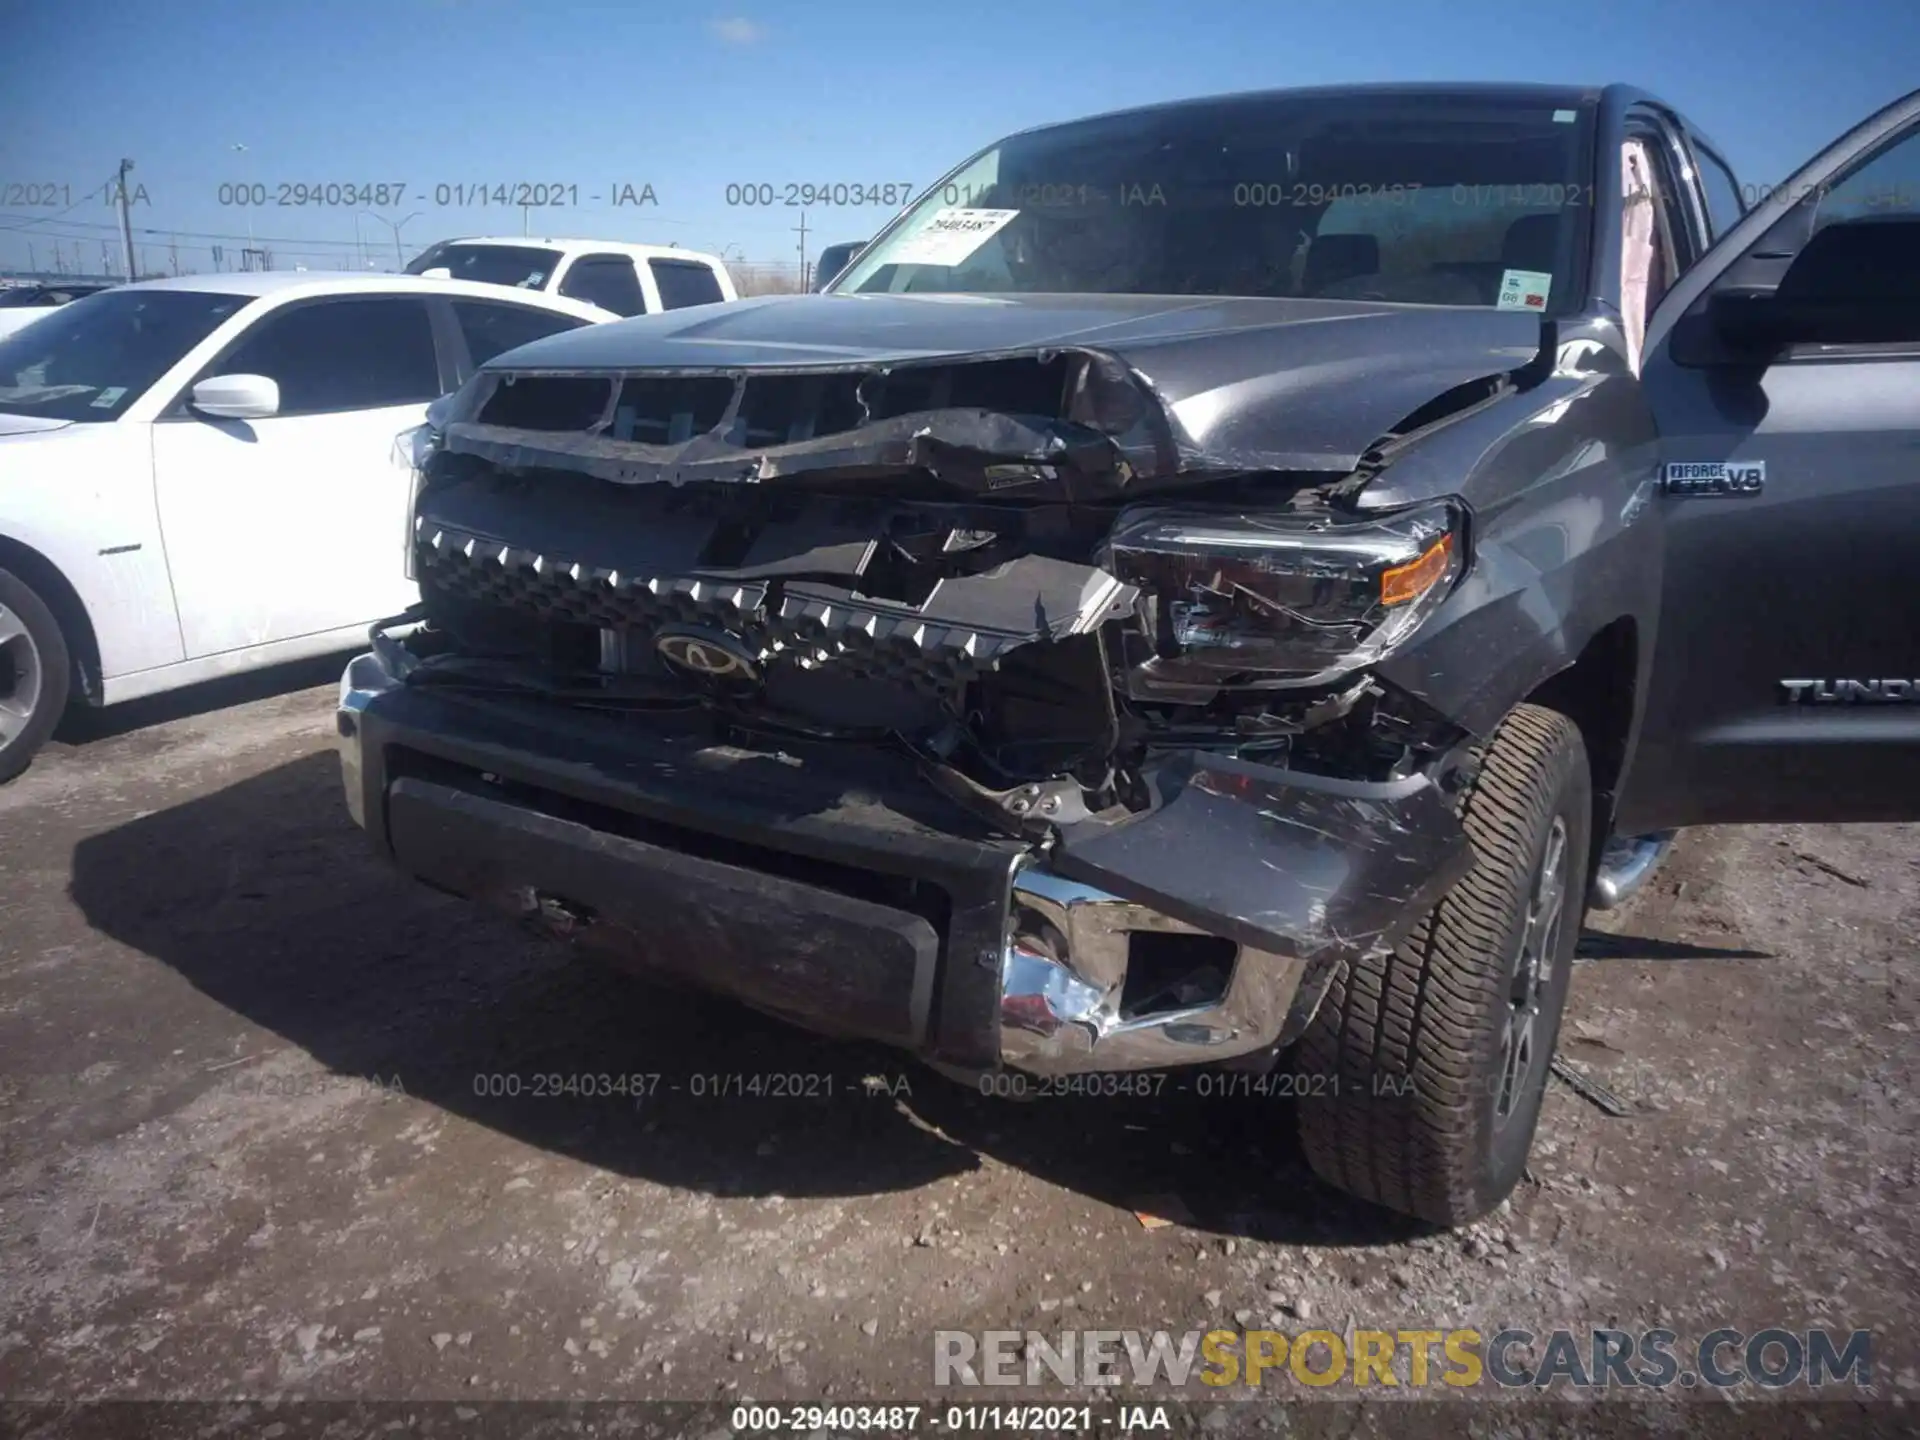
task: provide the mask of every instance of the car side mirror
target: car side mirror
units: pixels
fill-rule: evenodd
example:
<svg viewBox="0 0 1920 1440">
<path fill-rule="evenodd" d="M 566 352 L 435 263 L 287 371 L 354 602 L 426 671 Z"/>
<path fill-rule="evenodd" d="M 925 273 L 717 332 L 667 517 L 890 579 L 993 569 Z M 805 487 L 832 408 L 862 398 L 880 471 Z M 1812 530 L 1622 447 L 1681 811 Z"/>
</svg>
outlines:
<svg viewBox="0 0 1920 1440">
<path fill-rule="evenodd" d="M 280 397 L 277 382 L 269 377 L 255 374 L 236 373 L 212 377 L 199 381 L 192 387 L 190 403 L 195 410 L 210 417 L 226 419 L 253 419 L 271 417 L 279 411 Z"/>
<path fill-rule="evenodd" d="M 1733 282 L 1715 290 L 1708 304 L 1713 325 L 1728 342 L 1743 349 L 1772 348 L 1789 344 L 1862 344 L 1920 341 L 1920 216 L 1897 215 L 1837 221 L 1820 228 L 1794 256 L 1775 285 Z"/>
<path fill-rule="evenodd" d="M 812 286 L 814 293 L 822 291 L 845 270 L 852 259 L 868 242 L 841 242 L 824 248 L 816 264 Z"/>
</svg>

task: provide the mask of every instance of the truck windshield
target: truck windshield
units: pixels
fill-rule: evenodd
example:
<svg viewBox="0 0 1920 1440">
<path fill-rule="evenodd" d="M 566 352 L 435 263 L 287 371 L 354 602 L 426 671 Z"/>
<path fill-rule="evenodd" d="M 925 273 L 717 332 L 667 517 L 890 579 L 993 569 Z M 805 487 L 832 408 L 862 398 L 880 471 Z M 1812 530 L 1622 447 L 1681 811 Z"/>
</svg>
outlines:
<svg viewBox="0 0 1920 1440">
<path fill-rule="evenodd" d="M 541 247 L 457 242 L 442 242 L 428 248 L 406 265 L 406 273 L 418 275 L 430 269 L 444 268 L 456 279 L 539 290 L 545 287 L 558 268 L 562 255 L 560 251 Z"/>
<path fill-rule="evenodd" d="M 978 154 L 917 201 L 830 290 L 836 293 L 898 292 L 1101 293 L 1215 296 L 1299 296 L 1556 311 L 1578 300 L 1583 238 L 1594 202 L 1590 106 L 1558 98 L 1463 94 L 1376 93 L 1259 95 L 1166 106 L 1051 127 L 1012 137 Z"/>
</svg>

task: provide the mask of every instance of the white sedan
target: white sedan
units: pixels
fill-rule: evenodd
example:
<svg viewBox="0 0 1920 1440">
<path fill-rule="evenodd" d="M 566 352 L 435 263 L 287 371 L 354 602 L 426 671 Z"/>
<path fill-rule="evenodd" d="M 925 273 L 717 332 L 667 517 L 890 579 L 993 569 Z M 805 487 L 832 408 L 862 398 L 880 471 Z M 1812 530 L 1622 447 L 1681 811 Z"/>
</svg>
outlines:
<svg viewBox="0 0 1920 1440">
<path fill-rule="evenodd" d="M 0 342 L 0 782 L 23 770 L 73 695 L 101 706 L 272 663 L 352 648 L 373 621 L 406 608 L 418 595 L 402 569 L 410 477 L 394 442 L 424 420 L 426 406 L 499 352 L 559 331 L 618 318 L 582 302 L 482 284 L 406 277 L 261 273 L 185 277 L 120 286 L 64 306 Z"/>
</svg>

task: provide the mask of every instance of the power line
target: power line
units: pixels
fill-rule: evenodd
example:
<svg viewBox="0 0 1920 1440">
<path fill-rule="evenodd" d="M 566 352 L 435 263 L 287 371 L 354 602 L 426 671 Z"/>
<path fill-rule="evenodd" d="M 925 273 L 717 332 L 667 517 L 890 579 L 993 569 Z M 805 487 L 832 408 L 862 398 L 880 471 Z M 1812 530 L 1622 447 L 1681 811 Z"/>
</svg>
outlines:
<svg viewBox="0 0 1920 1440">
<path fill-rule="evenodd" d="M 353 248 L 355 241 L 321 238 L 302 238 L 262 236 L 251 237 L 235 232 L 199 232 L 155 226 L 134 226 L 136 234 L 215 240 L 243 241 L 252 238 L 265 243 Z M 71 229 L 114 232 L 120 227 L 113 224 L 79 221 L 61 221 L 62 225 Z M 25 226 L 0 226 L 0 230 L 18 230 Z M 0 218 L 11 219 L 17 217 L 0 212 Z M 92 234 L 67 238 L 96 238 Z"/>
<path fill-rule="evenodd" d="M 67 218 L 79 204 L 113 189 L 111 180 L 58 213 L 40 216 L 0 210 L 0 225 L 0 234 L 18 233 L 43 239 L 55 245 L 56 269 L 64 267 L 60 246 L 71 243 L 75 265 L 81 264 L 82 246 L 95 243 L 103 245 L 139 236 L 142 248 L 157 244 L 166 247 L 172 257 L 182 254 L 207 256 L 214 271 L 223 268 L 222 260 L 232 258 L 231 242 L 249 241 L 251 247 L 273 245 L 277 261 L 310 264 L 313 268 L 358 270 L 367 263 L 366 248 L 358 239 L 243 236 L 236 232 L 202 232 L 158 226 L 128 226 Z M 743 255 L 742 262 L 772 275 L 792 269 L 793 261 L 746 262 Z M 646 225 L 686 226 L 694 222 L 647 220 Z"/>
<path fill-rule="evenodd" d="M 83 193 L 81 199 L 73 202 L 60 211 L 52 215 L 29 220 L 26 225 L 3 227 L 9 229 L 24 230 L 39 224 L 50 223 L 69 213 L 97 195 L 107 191 L 114 181 L 104 181 L 98 188 Z M 84 225 L 90 222 L 65 222 L 74 225 Z"/>
<path fill-rule="evenodd" d="M 356 248 L 357 242 L 350 240 L 261 236 L 250 236 L 235 232 L 200 232 L 157 226 L 134 226 L 135 234 L 166 235 L 209 240 L 255 240 L 261 243 Z M 109 223 L 78 221 L 60 221 L 64 226 L 95 231 L 118 232 L 119 226 Z M 648 219 L 647 225 L 664 225 L 681 228 L 695 223 L 689 222 Z M 28 225 L 0 225 L 0 231 L 25 230 Z M 9 212 L 0 212 L 0 221 L 26 218 Z M 28 222 L 34 224 L 49 222 L 58 217 L 45 217 L 45 220 Z M 95 238 L 90 236 L 69 238 Z"/>
</svg>

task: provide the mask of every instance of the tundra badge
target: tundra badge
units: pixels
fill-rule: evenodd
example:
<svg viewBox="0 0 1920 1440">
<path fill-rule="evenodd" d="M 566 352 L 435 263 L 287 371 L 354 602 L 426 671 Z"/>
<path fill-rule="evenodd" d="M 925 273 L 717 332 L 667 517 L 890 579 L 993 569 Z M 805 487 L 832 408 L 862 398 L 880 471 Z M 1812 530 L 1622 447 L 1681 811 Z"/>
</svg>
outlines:
<svg viewBox="0 0 1920 1440">
<path fill-rule="evenodd" d="M 1668 462 L 1662 468 L 1662 491 L 1670 495 L 1698 497 L 1759 495 L 1764 489 L 1766 464 L 1762 461 L 1717 462 Z"/>
<path fill-rule="evenodd" d="M 1784 701 L 1791 704 L 1823 703 L 1828 704 L 1878 703 L 1885 704 L 1920 703 L 1920 680 L 1897 678 L 1865 680 L 1842 678 L 1833 680 L 1819 679 L 1784 679 L 1779 682 L 1785 691 Z"/>
</svg>

